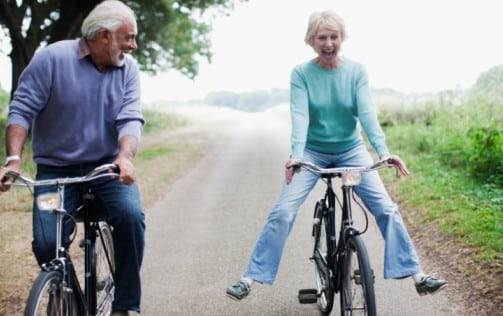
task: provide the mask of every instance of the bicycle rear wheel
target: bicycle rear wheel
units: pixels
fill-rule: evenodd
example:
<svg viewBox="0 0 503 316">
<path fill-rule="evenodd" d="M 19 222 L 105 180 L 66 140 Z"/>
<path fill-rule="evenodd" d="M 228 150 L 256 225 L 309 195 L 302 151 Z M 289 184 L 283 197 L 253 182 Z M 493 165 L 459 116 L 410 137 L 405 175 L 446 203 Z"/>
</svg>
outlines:
<svg viewBox="0 0 503 316">
<path fill-rule="evenodd" d="M 333 307 L 334 296 L 334 292 L 331 286 L 330 279 L 330 273 L 328 268 L 327 257 L 328 250 L 327 249 L 327 237 L 323 215 L 323 201 L 320 201 L 316 204 L 313 219 L 313 228 L 314 252 L 313 257 L 315 265 L 315 271 L 317 291 L 319 309 L 322 313 L 328 315 L 331 311 Z"/>
<path fill-rule="evenodd" d="M 79 314 L 77 305 L 74 297 L 71 292 L 64 289 L 62 279 L 62 273 L 59 271 L 44 271 L 39 274 L 30 291 L 24 313 L 25 316 L 49 316 L 64 316 L 77 315 Z"/>
<path fill-rule="evenodd" d="M 348 238 L 346 242 L 343 263 L 342 287 L 340 297 L 341 311 L 341 315 L 346 316 L 353 316 L 357 315 L 376 316 L 376 307 L 374 289 L 374 276 L 370 264 L 369 258 L 361 236 L 356 235 Z"/>
<path fill-rule="evenodd" d="M 97 315 L 109 315 L 112 311 L 112 303 L 114 296 L 115 288 L 113 276 L 115 271 L 115 258 L 111 228 L 106 222 L 99 222 L 99 232 L 96 230 L 96 238 L 94 250 L 95 265 L 96 271 L 96 299 Z"/>
</svg>

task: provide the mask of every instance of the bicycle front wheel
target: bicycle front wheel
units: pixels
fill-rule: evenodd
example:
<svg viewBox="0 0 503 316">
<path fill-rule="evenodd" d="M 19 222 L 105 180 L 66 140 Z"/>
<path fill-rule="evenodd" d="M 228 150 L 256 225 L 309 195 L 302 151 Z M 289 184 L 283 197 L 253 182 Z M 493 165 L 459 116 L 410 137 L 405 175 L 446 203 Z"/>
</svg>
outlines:
<svg viewBox="0 0 503 316">
<path fill-rule="evenodd" d="M 94 250 L 95 254 L 96 282 L 96 288 L 97 292 L 96 296 L 97 310 L 97 315 L 109 315 L 112 311 L 112 303 L 114 296 L 115 288 L 113 276 L 115 271 L 115 256 L 113 244 L 112 233 L 109 225 L 105 222 L 99 222 L 99 231 L 96 231 L 96 240 Z"/>
<path fill-rule="evenodd" d="M 30 291 L 24 314 L 26 316 L 40 316 L 44 315 L 63 316 L 78 315 L 78 310 L 76 302 L 72 293 L 64 288 L 62 280 L 62 273 L 59 271 L 42 271 L 35 281 Z"/>
<path fill-rule="evenodd" d="M 327 243 L 328 242 L 327 235 L 323 213 L 323 202 L 321 201 L 316 204 L 313 219 L 313 231 L 314 249 L 313 258 L 315 265 L 315 271 L 317 291 L 318 300 L 318 304 L 321 312 L 326 315 L 330 314 L 333 307 L 334 296 L 334 292 L 330 282 L 330 274 L 327 259 L 328 250 Z"/>
<path fill-rule="evenodd" d="M 376 307 L 374 289 L 374 278 L 367 252 L 362 239 L 358 234 L 349 238 L 346 243 L 343 264 L 342 286 L 340 298 L 341 302 L 341 315 L 346 316 L 353 316 L 357 315 L 366 316 L 376 316 Z"/>
</svg>

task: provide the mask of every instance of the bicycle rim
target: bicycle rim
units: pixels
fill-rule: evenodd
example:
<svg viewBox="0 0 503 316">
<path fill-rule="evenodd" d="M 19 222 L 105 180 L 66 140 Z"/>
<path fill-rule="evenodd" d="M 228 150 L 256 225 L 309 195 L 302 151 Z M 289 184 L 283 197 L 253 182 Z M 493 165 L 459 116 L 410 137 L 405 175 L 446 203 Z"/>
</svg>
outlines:
<svg viewBox="0 0 503 316">
<path fill-rule="evenodd" d="M 43 271 L 38 276 L 33 285 L 28 298 L 24 314 L 26 316 L 63 316 L 78 315 L 78 308 L 74 298 L 70 291 L 67 291 L 63 288 L 62 275 L 61 271 L 53 271 L 47 272 Z"/>
<path fill-rule="evenodd" d="M 340 298 L 341 302 L 341 315 L 346 316 L 376 316 L 376 310 L 374 288 L 374 277 L 366 250 L 361 237 L 358 235 L 349 238 L 346 243 L 343 266 L 343 276 L 341 294 Z"/>
<path fill-rule="evenodd" d="M 96 296 L 97 310 L 97 315 L 109 315 L 112 311 L 112 303 L 114 296 L 115 286 L 113 276 L 115 269 L 115 257 L 111 230 L 108 224 L 104 222 L 99 222 L 99 226 L 100 232 L 96 232 L 96 241 L 94 249 L 95 253 L 96 283 L 97 294 Z"/>
<path fill-rule="evenodd" d="M 330 286 L 330 275 L 327 263 L 327 240 L 326 236 L 325 223 L 323 219 L 323 208 L 321 202 L 318 202 L 315 208 L 313 220 L 314 261 L 315 267 L 316 286 L 317 286 L 318 303 L 320 310 L 323 314 L 329 314 L 333 307 L 334 294 L 333 290 Z"/>
</svg>

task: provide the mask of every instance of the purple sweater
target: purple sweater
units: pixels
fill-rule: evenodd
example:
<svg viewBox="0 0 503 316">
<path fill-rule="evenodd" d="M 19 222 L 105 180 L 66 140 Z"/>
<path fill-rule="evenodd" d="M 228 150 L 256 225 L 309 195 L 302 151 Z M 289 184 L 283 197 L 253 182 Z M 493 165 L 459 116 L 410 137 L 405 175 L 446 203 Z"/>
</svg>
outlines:
<svg viewBox="0 0 503 316">
<path fill-rule="evenodd" d="M 36 54 L 20 76 L 19 84 L 9 108 L 8 124 L 18 124 L 27 129 L 32 128 L 32 138 L 33 158 L 36 163 L 57 166 L 62 166 L 95 161 L 118 154 L 118 140 L 125 135 L 131 135 L 140 140 L 141 132 L 145 122 L 141 112 L 139 70 L 133 59 L 128 56 L 123 67 L 110 67 L 104 72 L 99 72 L 88 57 L 88 48 L 84 41 L 76 40 L 65 40 L 50 45 Z"/>
</svg>

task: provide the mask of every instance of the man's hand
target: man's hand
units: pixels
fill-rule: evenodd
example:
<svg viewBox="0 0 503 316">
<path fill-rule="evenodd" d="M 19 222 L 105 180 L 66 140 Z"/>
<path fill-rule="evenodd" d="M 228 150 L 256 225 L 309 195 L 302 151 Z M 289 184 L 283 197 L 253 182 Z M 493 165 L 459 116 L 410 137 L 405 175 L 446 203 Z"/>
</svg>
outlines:
<svg viewBox="0 0 503 316">
<path fill-rule="evenodd" d="M 5 192 L 9 190 L 11 186 L 11 185 L 15 180 L 16 179 L 6 175 L 8 173 L 7 172 L 11 171 L 19 174 L 21 171 L 21 162 L 19 161 L 12 161 L 6 166 L 0 168 L 0 190 L 1 192 Z"/>
<path fill-rule="evenodd" d="M 113 163 L 117 165 L 119 168 L 120 173 L 119 178 L 119 182 L 123 183 L 127 185 L 131 185 L 135 180 L 136 177 L 135 172 L 135 168 L 132 161 L 130 159 L 119 156 L 118 156 L 116 160 Z"/>
<path fill-rule="evenodd" d="M 119 141 L 119 152 L 118 156 L 113 163 L 119 167 L 120 171 L 119 182 L 130 185 L 134 182 L 136 177 L 133 162 L 138 146 L 138 140 L 134 136 L 128 135 L 124 135 Z"/>
<path fill-rule="evenodd" d="M 293 166 L 299 162 L 301 160 L 297 158 L 293 158 L 295 159 L 289 159 L 285 164 L 285 179 L 287 184 L 289 184 L 291 181 L 295 172 L 298 172 Z"/>
</svg>

